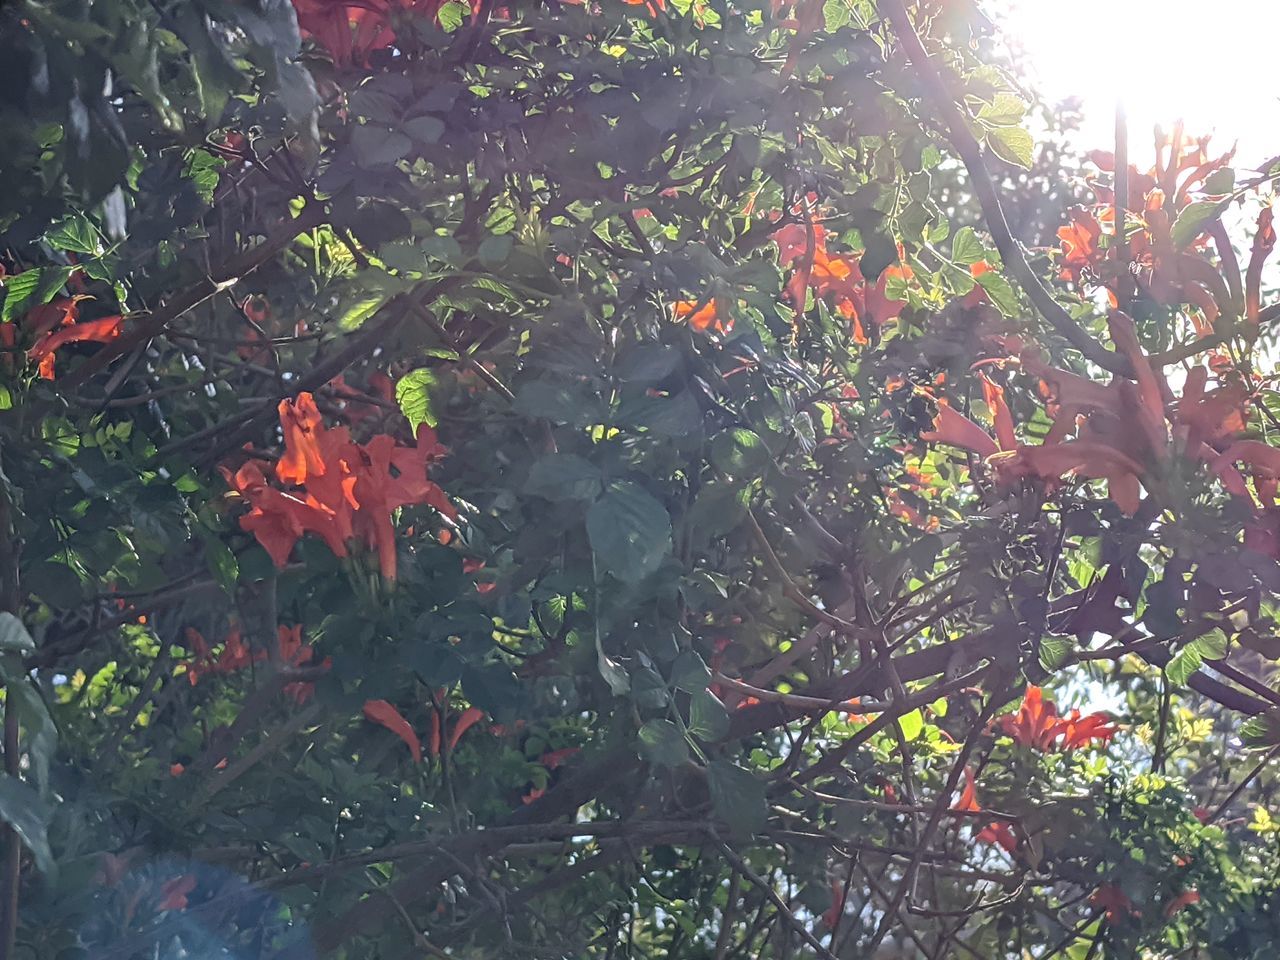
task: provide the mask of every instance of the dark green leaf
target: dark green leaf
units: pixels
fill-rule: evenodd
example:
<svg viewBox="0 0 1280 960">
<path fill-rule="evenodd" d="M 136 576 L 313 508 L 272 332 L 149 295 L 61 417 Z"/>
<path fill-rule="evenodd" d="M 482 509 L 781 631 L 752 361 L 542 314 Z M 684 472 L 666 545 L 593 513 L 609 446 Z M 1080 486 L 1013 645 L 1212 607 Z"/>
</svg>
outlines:
<svg viewBox="0 0 1280 960">
<path fill-rule="evenodd" d="M 687 761 L 689 757 L 689 748 L 687 742 L 677 726 L 668 719 L 653 719 L 645 723 L 640 729 L 638 735 L 643 755 L 652 762 L 661 766 L 677 766 Z"/>
<path fill-rule="evenodd" d="M 54 864 L 46 833 L 46 816 L 49 805 L 29 785 L 7 774 L 0 774 L 0 819 L 8 824 L 32 853 L 39 871 L 47 874 L 53 869 Z"/>
<path fill-rule="evenodd" d="M 604 495 L 591 506 L 586 517 L 587 531 L 598 566 L 625 581 L 638 580 L 655 571 L 669 552 L 671 544 L 671 524 L 666 509 L 643 488 L 633 483 L 624 481 L 612 484 Z"/>
<path fill-rule="evenodd" d="M 711 672 L 702 658 L 696 651 L 689 649 L 682 651 L 676 658 L 671 667 L 671 682 L 676 687 L 690 693 L 695 693 L 705 690 L 711 679 Z"/>
<path fill-rule="evenodd" d="M 403 133 L 373 124 L 355 126 L 351 136 L 357 160 L 360 166 L 368 168 L 390 165 L 407 156 L 412 148 L 411 140 Z"/>
<path fill-rule="evenodd" d="M 727 710 L 717 697 L 708 690 L 700 690 L 692 695 L 690 702 L 689 732 L 704 742 L 711 743 L 719 740 L 729 733 L 730 721 Z"/>
<path fill-rule="evenodd" d="M 533 464 L 524 488 L 526 493 L 553 501 L 576 500 L 593 500 L 601 493 L 602 481 L 600 470 L 589 461 L 577 455 L 556 453 L 543 456 Z"/>
<path fill-rule="evenodd" d="M 26 656 L 34 652 L 35 648 L 34 641 L 21 621 L 11 613 L 5 611 L 0 613 L 0 652 L 12 652 Z"/>
<path fill-rule="evenodd" d="M 749 771 L 724 760 L 712 760 L 706 768 L 709 789 L 715 814 L 736 833 L 751 834 L 763 829 L 767 821 L 766 791 L 765 784 Z"/>
<path fill-rule="evenodd" d="M 415 141 L 426 144 L 433 144 L 439 141 L 444 134 L 446 129 L 444 121 L 434 116 L 422 116 L 406 122 L 403 128 L 404 132 Z"/>
</svg>

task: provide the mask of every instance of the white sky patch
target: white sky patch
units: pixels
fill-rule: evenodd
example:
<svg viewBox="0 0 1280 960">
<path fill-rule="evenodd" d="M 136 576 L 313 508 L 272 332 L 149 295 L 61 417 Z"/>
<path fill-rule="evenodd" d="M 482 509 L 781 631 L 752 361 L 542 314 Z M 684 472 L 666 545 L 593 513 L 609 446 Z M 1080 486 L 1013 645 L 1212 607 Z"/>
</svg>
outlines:
<svg viewBox="0 0 1280 960">
<path fill-rule="evenodd" d="M 1081 98 L 1086 119 L 1078 147 L 1110 149 L 1113 145 L 1114 107 L 1118 95 L 1123 98 L 1130 121 L 1130 159 L 1144 169 L 1151 162 L 1151 131 L 1158 123 L 1168 130 L 1177 119 L 1184 119 L 1188 135 L 1214 134 L 1211 148 L 1224 151 L 1238 141 L 1237 168 L 1247 170 L 1280 153 L 1280 3 L 1273 0 L 1053 0 L 1004 0 L 1008 12 L 993 17 L 1011 40 L 1025 51 L 1034 81 L 1049 99 Z"/>
</svg>

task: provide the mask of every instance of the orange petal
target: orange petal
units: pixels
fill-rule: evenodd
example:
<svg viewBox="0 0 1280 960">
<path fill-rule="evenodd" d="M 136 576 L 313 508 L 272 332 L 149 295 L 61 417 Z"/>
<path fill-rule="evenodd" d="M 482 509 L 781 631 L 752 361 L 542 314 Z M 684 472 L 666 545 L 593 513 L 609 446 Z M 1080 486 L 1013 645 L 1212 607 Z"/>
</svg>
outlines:
<svg viewBox="0 0 1280 960">
<path fill-rule="evenodd" d="M 422 762 L 422 751 L 420 741 L 410 725 L 395 707 L 385 700 L 368 700 L 363 707 L 363 715 L 367 719 L 383 726 L 401 738 L 410 749 L 416 762 Z"/>
</svg>

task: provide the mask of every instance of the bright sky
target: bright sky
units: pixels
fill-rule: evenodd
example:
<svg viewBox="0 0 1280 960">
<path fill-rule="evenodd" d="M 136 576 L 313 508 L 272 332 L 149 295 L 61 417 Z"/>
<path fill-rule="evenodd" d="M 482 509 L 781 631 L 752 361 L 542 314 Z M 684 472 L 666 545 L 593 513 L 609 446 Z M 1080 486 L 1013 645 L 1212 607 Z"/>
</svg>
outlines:
<svg viewBox="0 0 1280 960">
<path fill-rule="evenodd" d="M 1211 146 L 1225 150 L 1238 140 L 1237 169 L 1249 169 L 1280 153 L 1280 0 L 1005 0 L 1011 10 L 995 19 L 1012 36 L 1019 38 L 1042 90 L 1052 100 L 1075 96 L 1083 99 L 1087 124 L 1078 147 L 1110 149 L 1113 144 L 1114 102 L 1121 91 L 1130 120 L 1130 158 L 1142 168 L 1150 164 L 1150 132 L 1157 122 L 1169 130 L 1175 120 L 1184 119 L 1189 135 L 1215 134 Z"/>
</svg>

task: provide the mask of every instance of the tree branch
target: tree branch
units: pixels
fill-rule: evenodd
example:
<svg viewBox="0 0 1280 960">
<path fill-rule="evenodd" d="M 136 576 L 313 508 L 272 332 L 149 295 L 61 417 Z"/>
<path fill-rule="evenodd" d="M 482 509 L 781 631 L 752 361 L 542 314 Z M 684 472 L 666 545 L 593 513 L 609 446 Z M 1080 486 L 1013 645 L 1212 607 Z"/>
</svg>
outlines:
<svg viewBox="0 0 1280 960">
<path fill-rule="evenodd" d="M 1011 232 L 993 179 L 984 159 L 981 146 L 970 131 L 969 125 L 915 31 L 903 0 L 880 0 L 880 8 L 889 19 L 934 106 L 940 113 L 949 132 L 949 139 L 966 166 L 988 228 L 1002 259 L 1039 313 L 1050 326 L 1088 359 L 1109 372 L 1129 377 L 1132 372 L 1127 358 L 1105 348 L 1076 323 L 1057 301 L 1029 264 L 1021 247 Z"/>
</svg>

